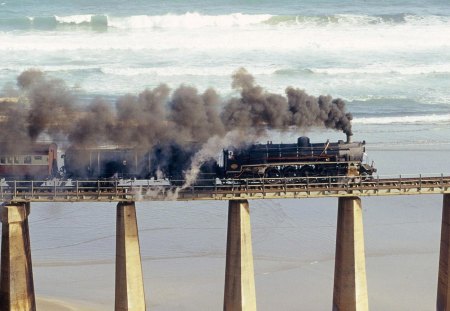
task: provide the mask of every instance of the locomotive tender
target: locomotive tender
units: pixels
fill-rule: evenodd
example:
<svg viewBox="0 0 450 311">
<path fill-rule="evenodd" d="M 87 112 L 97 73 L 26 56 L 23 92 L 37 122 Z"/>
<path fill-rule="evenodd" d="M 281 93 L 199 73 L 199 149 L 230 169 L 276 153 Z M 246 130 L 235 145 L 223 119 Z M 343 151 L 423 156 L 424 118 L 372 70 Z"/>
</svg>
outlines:
<svg viewBox="0 0 450 311">
<path fill-rule="evenodd" d="M 190 167 L 190 160 L 200 147 L 196 145 L 185 147 L 172 144 L 154 147 L 151 151 L 129 147 L 77 148 L 71 147 L 66 150 L 64 156 L 64 166 L 58 170 L 56 162 L 56 144 L 36 144 L 27 154 L 5 154 L 0 151 L 0 177 L 8 180 L 56 178 L 69 178 L 82 180 L 91 179 L 116 179 L 120 178 L 153 179 L 165 178 L 170 181 L 179 180 L 172 183 L 178 185 L 184 174 Z M 208 179 L 214 182 L 218 178 L 222 180 L 258 178 L 291 178 L 297 182 L 302 182 L 302 177 L 319 177 L 359 176 L 369 179 L 376 170 L 373 166 L 363 163 L 363 159 L 365 152 L 365 142 L 351 142 L 349 135 L 346 142 L 341 140 L 337 142 L 311 143 L 309 137 L 299 137 L 297 143 L 285 144 L 274 144 L 270 142 L 263 144 L 250 144 L 243 148 L 234 148 L 223 150 L 223 164 L 213 160 L 203 164 L 198 179 Z"/>
</svg>

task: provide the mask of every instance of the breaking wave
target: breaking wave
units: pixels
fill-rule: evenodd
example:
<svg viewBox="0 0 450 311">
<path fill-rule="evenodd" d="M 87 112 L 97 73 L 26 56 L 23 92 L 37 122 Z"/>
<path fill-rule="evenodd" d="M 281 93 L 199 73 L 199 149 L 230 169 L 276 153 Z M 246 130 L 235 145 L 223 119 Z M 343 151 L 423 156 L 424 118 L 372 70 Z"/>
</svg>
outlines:
<svg viewBox="0 0 450 311">
<path fill-rule="evenodd" d="M 289 15 L 281 16 L 274 16 L 264 22 L 273 25 L 312 25 L 325 26 L 329 25 L 333 26 L 340 25 L 356 25 L 360 26 L 369 25 L 385 25 L 408 24 L 424 25 L 435 24 L 445 24 L 449 23 L 449 18 L 447 17 L 432 15 L 423 16 L 408 14 L 397 14 L 375 15 L 338 14 L 334 15 L 314 16 Z"/>
<path fill-rule="evenodd" d="M 225 27 L 223 28 L 245 26 L 259 24 L 270 19 L 273 16 L 268 14 L 253 15 L 237 13 L 226 15 L 204 15 L 194 12 L 181 15 L 166 14 L 168 15 L 151 16 L 145 15 L 120 18 L 113 17 L 109 18 L 108 26 L 121 29 L 143 29 L 147 28 L 166 29 L 181 28 L 185 29 L 209 27 Z"/>
<path fill-rule="evenodd" d="M 36 29 L 40 30 L 73 27 L 97 29 L 106 29 L 110 28 L 117 29 L 186 29 L 212 27 L 228 28 L 233 27 L 244 27 L 253 25 L 268 26 L 296 27 L 353 26 L 400 25 L 450 25 L 450 17 L 446 16 L 428 15 L 424 16 L 408 14 L 374 15 L 363 15 L 343 14 L 316 16 L 290 15 L 252 14 L 236 13 L 220 15 L 207 15 L 196 12 L 188 12 L 183 14 L 150 15 L 116 16 L 100 14 L 89 14 L 62 16 L 45 16 L 4 18 L 0 19 L 0 29 Z"/>
</svg>

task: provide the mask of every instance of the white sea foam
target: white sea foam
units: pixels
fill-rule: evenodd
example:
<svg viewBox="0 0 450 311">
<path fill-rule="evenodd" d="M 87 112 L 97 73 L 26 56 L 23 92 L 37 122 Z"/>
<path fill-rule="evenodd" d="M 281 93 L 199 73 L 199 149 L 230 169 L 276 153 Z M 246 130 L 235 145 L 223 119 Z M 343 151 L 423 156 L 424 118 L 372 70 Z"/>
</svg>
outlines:
<svg viewBox="0 0 450 311">
<path fill-rule="evenodd" d="M 91 22 L 91 19 L 93 15 L 72 15 L 70 16 L 55 16 L 56 20 L 60 23 L 77 24 L 87 23 Z"/>
<path fill-rule="evenodd" d="M 448 16 L 427 15 L 423 16 L 403 14 L 393 15 L 380 15 L 382 16 L 370 15 L 344 14 L 335 14 L 337 15 L 319 16 L 273 16 L 267 23 L 274 25 L 287 26 L 305 26 L 336 27 L 359 26 L 357 27 L 365 26 L 376 27 L 380 25 L 385 25 L 392 26 L 405 24 L 416 25 L 429 25 L 446 24 L 450 23 L 450 20 Z"/>
<path fill-rule="evenodd" d="M 310 69 L 312 73 L 331 74 L 340 74 L 338 75 L 347 74 L 345 75 L 354 74 L 380 74 L 384 75 L 393 74 L 412 75 L 425 74 L 430 74 L 434 73 L 439 74 L 446 73 L 450 73 L 450 62 L 446 63 L 424 64 L 407 64 L 402 65 L 386 62 L 375 65 L 373 65 L 358 67 L 342 67 L 320 68 L 316 68 Z"/>
<path fill-rule="evenodd" d="M 181 31 L 173 31 L 169 33 L 148 32 L 120 33 L 109 33 L 102 35 L 86 32 L 76 33 L 70 32 L 57 34 L 44 32 L 28 33 L 21 35 L 13 35 L 9 33 L 0 33 L 0 50 L 21 51 L 39 50 L 43 51 L 74 50 L 82 49 L 91 50 L 108 50 L 112 49 L 125 50 L 158 50 L 209 51 L 213 50 L 228 51 L 243 51 L 254 50 L 281 53 L 300 51 L 314 53 L 323 53 L 328 50 L 330 54 L 367 52 L 374 53 L 379 53 L 407 51 L 408 53 L 419 52 L 427 52 L 439 49 L 439 53 L 444 53 L 450 49 L 450 27 L 445 29 L 413 30 L 387 30 L 367 31 L 356 29 L 349 31 L 328 31 L 324 29 L 314 29 L 281 31 L 274 29 L 266 29 L 234 31 L 230 29 L 223 31 L 215 28 L 196 33 Z"/>
<path fill-rule="evenodd" d="M 164 82 L 171 85 L 188 82 L 202 87 L 206 85 L 229 90 L 230 76 L 238 67 L 246 67 L 271 92 L 282 92 L 289 85 L 306 89 L 311 94 L 328 94 L 350 100 L 379 95 L 391 99 L 397 96 L 425 103 L 450 103 L 445 81 L 450 73 L 450 61 L 444 57 L 450 54 L 450 24 L 447 17 L 422 17 L 405 15 L 383 17 L 351 15 L 329 16 L 325 17 L 277 16 L 266 14 L 251 14 L 203 15 L 195 12 L 178 15 L 149 15 L 121 17 L 89 14 L 51 17 L 48 22 L 37 19 L 35 25 L 44 25 L 40 31 L 25 27 L 22 31 L 0 31 L 0 49 L 2 81 L 13 81 L 21 71 L 37 66 L 75 84 L 82 84 L 88 91 L 115 92 L 121 93 Z M 86 22 L 101 26 L 100 32 L 97 27 L 86 27 Z M 32 21 L 20 22 L 32 26 Z"/>
<path fill-rule="evenodd" d="M 155 75 L 163 77 L 176 76 L 230 76 L 237 68 L 232 65 L 228 66 L 200 67 L 189 66 L 177 67 L 174 66 L 168 67 L 133 68 L 125 67 L 116 68 L 118 67 L 102 67 L 101 72 L 108 75 L 130 76 L 147 75 Z M 259 75 L 268 75 L 273 73 L 273 69 L 265 67 L 251 65 L 246 67 L 252 74 Z"/>
<path fill-rule="evenodd" d="M 450 114 L 446 114 L 440 115 L 433 114 L 431 115 L 405 116 L 391 117 L 378 117 L 358 118 L 354 118 L 352 122 L 354 124 L 377 124 L 381 125 L 392 124 L 422 124 L 445 123 L 450 123 Z"/>
<path fill-rule="evenodd" d="M 88 71 L 97 70 L 101 73 L 101 69 L 99 66 L 95 65 L 72 65 L 63 64 L 59 65 L 42 65 L 38 67 L 40 71 L 49 72 L 54 72 L 75 71 Z M 30 67 L 21 65 L 19 66 L 15 66 L 3 67 L 0 69 L 4 70 L 17 72 L 21 72 L 30 69 Z"/>
<path fill-rule="evenodd" d="M 149 15 L 115 16 L 112 15 L 106 16 L 108 27 L 123 29 L 132 29 L 155 28 L 161 29 L 184 28 L 190 29 L 194 28 L 211 27 L 230 27 L 254 25 L 268 25 L 286 27 L 354 27 L 369 26 L 369 27 L 405 25 L 415 26 L 446 25 L 450 25 L 450 19 L 448 16 L 428 15 L 421 16 L 404 14 L 375 16 L 370 15 L 342 14 L 319 16 L 285 15 L 255 14 L 234 13 L 219 15 L 210 15 L 202 14 L 194 11 L 181 14 Z M 55 16 L 56 20 L 61 23 L 65 23 L 78 24 L 91 22 L 93 14 L 83 14 L 81 15 Z"/>
<path fill-rule="evenodd" d="M 141 29 L 150 28 L 167 29 L 180 28 L 187 29 L 207 27 L 227 27 L 244 26 L 258 24 L 269 19 L 273 16 L 268 14 L 253 15 L 238 13 L 226 15 L 203 15 L 196 12 L 190 12 L 180 15 L 171 14 L 152 16 L 144 15 L 125 17 L 109 17 L 108 24 L 109 26 L 121 29 Z"/>
<path fill-rule="evenodd" d="M 301 27 L 280 27 L 280 23 L 272 24 L 266 22 L 274 16 L 265 14 L 257 15 L 236 14 L 212 16 L 195 13 L 187 13 L 183 15 L 140 16 L 122 17 L 106 17 L 109 31 L 100 33 L 89 31 L 60 30 L 55 32 L 41 31 L 18 33 L 0 32 L 0 50 L 19 51 L 23 50 L 46 51 L 71 50 L 85 49 L 90 50 L 135 50 L 144 49 L 157 50 L 208 51 L 212 50 L 229 51 L 243 51 L 254 50 L 272 52 L 293 52 L 298 51 L 314 53 L 323 53 L 327 51 L 331 54 L 364 52 L 377 53 L 396 52 L 403 51 L 408 53 L 437 51 L 441 54 L 450 51 L 450 21 L 446 22 L 399 23 L 394 25 L 367 23 L 363 26 L 347 24 L 341 27 L 305 24 Z M 57 23 L 79 24 L 90 23 L 95 16 L 88 15 L 56 16 Z"/>
</svg>

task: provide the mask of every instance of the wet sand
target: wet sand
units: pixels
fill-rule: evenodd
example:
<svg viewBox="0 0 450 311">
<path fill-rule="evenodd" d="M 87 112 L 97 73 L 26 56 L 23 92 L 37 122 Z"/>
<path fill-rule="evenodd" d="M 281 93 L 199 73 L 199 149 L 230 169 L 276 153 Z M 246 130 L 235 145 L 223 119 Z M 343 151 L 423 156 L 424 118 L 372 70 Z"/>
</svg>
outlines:
<svg viewBox="0 0 450 311">
<path fill-rule="evenodd" d="M 72 302 L 64 301 L 48 298 L 40 297 L 36 297 L 37 310 L 52 311 L 96 311 L 97 309 L 93 307 L 89 307 L 84 304 L 86 303 L 79 303 L 81 302 L 76 303 Z"/>
<path fill-rule="evenodd" d="M 226 204 L 222 202 L 138 204 L 138 216 L 146 296 L 148 309 L 161 311 L 186 310 L 218 310 L 222 308 L 226 234 Z M 332 302 L 337 199 L 310 199 L 306 200 L 251 201 L 251 206 L 256 285 L 258 310 L 274 310 L 293 311 L 301 308 L 307 310 L 329 310 Z M 363 198 L 369 302 L 371 310 L 430 310 L 434 304 L 436 292 L 440 227 L 441 196 L 431 196 L 411 197 Z M 66 257 L 63 252 L 69 252 L 74 256 L 80 256 L 84 250 L 89 250 L 90 255 L 84 253 L 79 261 L 58 261 L 48 258 L 45 262 L 35 261 L 35 286 L 38 293 L 75 301 L 86 301 L 96 306 L 95 310 L 112 310 L 114 303 L 114 236 L 96 239 L 92 242 L 48 251 L 45 256 Z M 114 232 L 114 206 L 104 205 L 96 207 L 99 235 L 108 227 L 108 231 Z M 77 216 L 79 222 L 93 212 L 78 206 L 69 205 L 68 209 L 79 208 L 82 215 Z M 94 261 L 88 257 L 103 257 Z M 106 227 L 106 218 L 110 224 Z M 44 255 L 38 250 L 36 254 Z"/>
</svg>

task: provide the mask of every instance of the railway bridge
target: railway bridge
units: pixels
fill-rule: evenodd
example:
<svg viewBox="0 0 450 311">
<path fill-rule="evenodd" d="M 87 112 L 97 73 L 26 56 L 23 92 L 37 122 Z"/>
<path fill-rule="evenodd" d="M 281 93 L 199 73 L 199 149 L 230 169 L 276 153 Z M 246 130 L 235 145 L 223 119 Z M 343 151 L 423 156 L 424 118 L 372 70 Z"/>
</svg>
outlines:
<svg viewBox="0 0 450 311">
<path fill-rule="evenodd" d="M 442 175 L 380 177 L 365 179 L 349 177 L 269 178 L 234 180 L 201 180 L 192 185 L 176 186 L 167 182 L 150 180 L 90 180 L 4 181 L 0 183 L 2 235 L 0 287 L 0 311 L 36 310 L 28 220 L 32 202 L 117 202 L 116 241 L 115 311 L 136 310 L 146 310 L 135 204 L 136 201 L 193 200 L 229 200 L 224 301 L 224 310 L 229 311 L 243 310 L 248 311 L 256 310 L 256 302 L 249 207 L 249 199 L 312 198 L 337 197 L 338 201 L 334 286 L 332 310 L 359 311 L 368 310 L 368 304 L 361 197 L 374 196 L 443 194 L 443 205 L 436 310 L 441 311 L 450 309 L 450 176 Z"/>
</svg>

